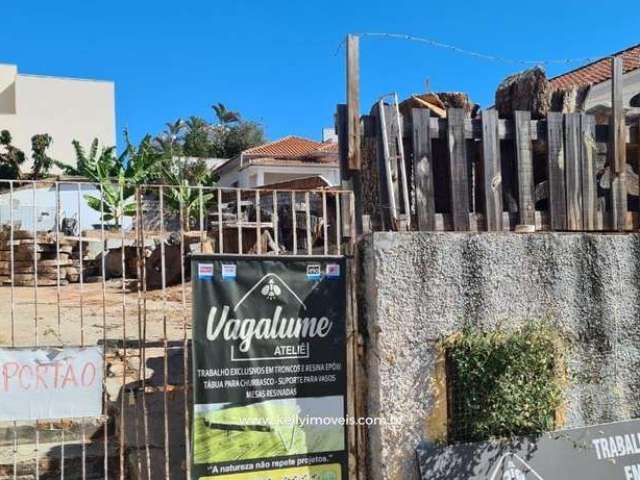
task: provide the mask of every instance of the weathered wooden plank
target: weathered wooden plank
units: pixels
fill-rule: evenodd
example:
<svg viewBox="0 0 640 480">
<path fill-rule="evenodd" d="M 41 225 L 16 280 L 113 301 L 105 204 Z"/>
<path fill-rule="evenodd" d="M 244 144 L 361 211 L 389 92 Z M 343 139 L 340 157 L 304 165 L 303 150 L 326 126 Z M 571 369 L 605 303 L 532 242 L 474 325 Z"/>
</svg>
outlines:
<svg viewBox="0 0 640 480">
<path fill-rule="evenodd" d="M 360 170 L 361 166 L 360 151 L 360 111 L 359 88 L 359 37 L 355 35 L 348 35 L 346 53 L 347 51 L 347 136 L 348 140 L 347 163 L 350 170 Z"/>
<path fill-rule="evenodd" d="M 561 113 L 551 112 L 547 117 L 548 176 L 549 191 L 548 204 L 549 202 L 550 224 L 552 230 L 566 230 L 567 226 L 566 190 L 565 181 L 565 167 L 563 133 L 563 118 Z"/>
<path fill-rule="evenodd" d="M 595 120 L 594 116 L 580 113 L 581 126 L 581 152 L 580 156 L 581 170 L 582 206 L 582 212 L 583 228 L 586 230 L 597 230 L 597 191 L 596 168 L 595 164 L 597 152 L 595 138 Z"/>
<path fill-rule="evenodd" d="M 582 192 L 581 147 L 581 141 L 582 135 L 580 117 L 580 113 L 566 113 L 565 118 L 565 173 L 567 205 L 567 230 L 583 230 L 583 222 L 582 215 L 583 211 Z"/>
<path fill-rule="evenodd" d="M 469 190 L 465 132 L 464 134 L 465 112 L 463 109 L 448 109 L 447 118 L 447 145 L 449 172 L 450 198 L 450 209 L 453 229 L 457 231 L 465 231 L 469 230 Z"/>
<path fill-rule="evenodd" d="M 417 218 L 418 230 L 423 231 L 431 231 L 435 229 L 435 209 L 434 186 L 432 162 L 431 138 L 429 125 L 430 119 L 430 112 L 426 109 L 412 109 L 412 134 L 415 183 L 416 213 Z"/>
<path fill-rule="evenodd" d="M 484 204 L 485 226 L 488 231 L 498 231 L 502 230 L 502 213 L 503 209 L 502 198 L 502 180 L 501 171 L 500 148 L 498 134 L 498 112 L 495 110 L 488 110 L 482 113 L 483 141 L 483 194 Z"/>
<path fill-rule="evenodd" d="M 531 116 L 530 112 L 522 111 L 515 111 L 514 115 L 516 155 L 517 174 L 518 182 L 518 201 L 519 223 L 525 225 L 535 225 L 535 220 L 534 182 L 530 123 Z"/>
<path fill-rule="evenodd" d="M 390 123 L 393 124 L 393 108 L 380 100 L 377 106 L 377 113 L 379 124 L 379 157 L 381 162 L 380 169 L 383 178 L 382 179 L 385 205 L 388 205 L 389 219 L 389 226 L 394 227 L 398 219 L 399 194 L 397 182 L 397 166 L 393 148 L 395 143 L 394 138 L 394 134 L 390 127 Z"/>
<path fill-rule="evenodd" d="M 341 178 L 347 178 L 349 169 L 348 164 L 348 143 L 347 120 L 347 105 L 343 104 L 337 104 L 336 111 L 335 128 L 338 138 L 338 153 Z"/>
<path fill-rule="evenodd" d="M 624 230 L 626 222 L 627 204 L 626 179 L 625 113 L 623 103 L 623 62 L 622 57 L 614 57 L 611 62 L 612 72 L 612 94 L 611 98 L 612 112 L 609 131 L 610 135 L 609 148 L 609 164 L 612 172 L 611 193 L 611 228 L 615 230 Z"/>
</svg>

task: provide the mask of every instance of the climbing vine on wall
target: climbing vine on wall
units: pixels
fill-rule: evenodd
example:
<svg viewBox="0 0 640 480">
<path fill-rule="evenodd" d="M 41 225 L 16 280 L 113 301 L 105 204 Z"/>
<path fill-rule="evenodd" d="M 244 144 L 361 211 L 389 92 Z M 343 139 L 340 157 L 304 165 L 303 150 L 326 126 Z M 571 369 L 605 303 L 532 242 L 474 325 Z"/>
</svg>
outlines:
<svg viewBox="0 0 640 480">
<path fill-rule="evenodd" d="M 553 430 L 558 426 L 556 420 L 558 411 L 562 404 L 563 381 L 565 368 L 561 336 L 547 323 L 529 323 L 522 327 L 511 330 L 483 331 L 474 327 L 470 327 L 442 341 L 447 363 L 448 417 L 448 440 L 452 442 L 484 440 L 493 437 L 506 437 Z"/>
</svg>

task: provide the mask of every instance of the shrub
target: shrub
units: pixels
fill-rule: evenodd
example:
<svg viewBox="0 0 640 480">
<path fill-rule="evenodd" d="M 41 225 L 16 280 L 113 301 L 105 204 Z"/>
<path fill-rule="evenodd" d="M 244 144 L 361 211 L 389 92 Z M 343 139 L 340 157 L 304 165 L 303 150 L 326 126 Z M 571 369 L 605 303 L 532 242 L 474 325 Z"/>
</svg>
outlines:
<svg viewBox="0 0 640 480">
<path fill-rule="evenodd" d="M 487 332 L 471 327 L 443 341 L 447 365 L 448 417 L 448 440 L 452 442 L 485 440 L 491 437 L 507 437 L 553 430 L 556 426 L 556 412 L 562 403 L 562 386 L 564 367 L 560 337 L 555 330 L 548 325 L 540 323 L 530 323 L 516 330 Z"/>
</svg>

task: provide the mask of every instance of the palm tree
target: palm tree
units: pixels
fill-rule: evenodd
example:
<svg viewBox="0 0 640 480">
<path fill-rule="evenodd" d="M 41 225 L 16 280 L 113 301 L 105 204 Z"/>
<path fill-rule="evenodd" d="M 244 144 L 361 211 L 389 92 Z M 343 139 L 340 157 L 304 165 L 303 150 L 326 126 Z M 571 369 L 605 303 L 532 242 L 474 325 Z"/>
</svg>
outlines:
<svg viewBox="0 0 640 480">
<path fill-rule="evenodd" d="M 181 155 L 182 151 L 180 140 L 180 135 L 186 126 L 185 122 L 179 117 L 175 122 L 167 122 L 165 130 L 158 136 L 154 138 L 154 143 L 163 154 L 168 157 L 172 157 L 176 155 Z"/>
<path fill-rule="evenodd" d="M 226 108 L 223 103 L 216 103 L 218 104 L 212 105 L 212 107 L 220 124 L 225 125 L 240 122 L 241 118 L 240 113 L 228 110 Z"/>
</svg>

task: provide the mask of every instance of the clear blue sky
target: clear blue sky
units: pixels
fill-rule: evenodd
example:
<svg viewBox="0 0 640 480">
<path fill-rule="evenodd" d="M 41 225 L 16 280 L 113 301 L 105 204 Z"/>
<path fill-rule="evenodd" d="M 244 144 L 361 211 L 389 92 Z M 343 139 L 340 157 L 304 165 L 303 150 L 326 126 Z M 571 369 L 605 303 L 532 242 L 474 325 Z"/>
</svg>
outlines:
<svg viewBox="0 0 640 480">
<path fill-rule="evenodd" d="M 319 138 L 322 126 L 331 126 L 336 103 L 345 101 L 344 48 L 336 55 L 337 46 L 348 32 L 378 31 L 406 33 L 430 38 L 485 53 L 524 59 L 575 58 L 603 56 L 640 41 L 636 1 L 616 1 L 617 18 L 601 1 L 482 2 L 397 0 L 320 1 L 263 0 L 120 1 L 36 1 L 23 0 L 3 2 L 0 35 L 0 62 L 15 63 L 26 73 L 108 79 L 116 82 L 117 131 L 127 126 L 135 140 L 146 132 L 159 133 L 165 122 L 194 114 L 212 119 L 211 103 L 219 102 L 251 119 L 262 122 L 270 139 L 290 134 Z M 496 85 L 506 75 L 522 68 L 517 65 L 488 62 L 419 44 L 395 40 L 364 38 L 361 42 L 361 68 L 362 110 L 367 111 L 379 95 L 397 90 L 402 96 L 422 91 L 427 76 L 434 90 L 465 91 L 481 105 L 491 104 Z M 552 75 L 573 67 L 555 65 L 546 70 Z"/>
</svg>

